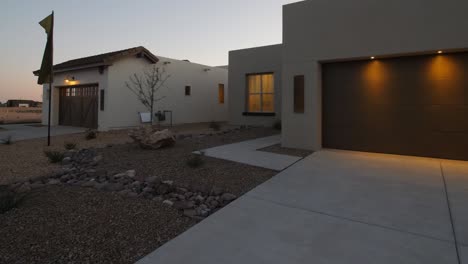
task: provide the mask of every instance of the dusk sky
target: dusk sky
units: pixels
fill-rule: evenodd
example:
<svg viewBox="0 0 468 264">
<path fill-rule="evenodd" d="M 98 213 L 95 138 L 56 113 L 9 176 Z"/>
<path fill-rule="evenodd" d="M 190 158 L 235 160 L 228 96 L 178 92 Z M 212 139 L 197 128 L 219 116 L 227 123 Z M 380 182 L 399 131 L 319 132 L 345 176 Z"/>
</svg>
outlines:
<svg viewBox="0 0 468 264">
<path fill-rule="evenodd" d="M 0 31 L 1 35 L 0 50 L 1 59 L 0 70 L 0 103 L 10 99 L 26 99 L 41 100 L 42 90 L 32 72 L 40 67 L 46 40 L 46 34 L 38 22 L 55 10 L 55 52 L 54 64 L 81 57 L 143 45 L 156 55 L 179 59 L 188 59 L 194 62 L 215 66 L 228 64 L 228 51 L 238 49 L 282 43 L 282 5 L 298 1 L 296 0 L 114 0 L 82 0 L 78 1 L 66 0 L 2 0 L 0 6 Z"/>
</svg>

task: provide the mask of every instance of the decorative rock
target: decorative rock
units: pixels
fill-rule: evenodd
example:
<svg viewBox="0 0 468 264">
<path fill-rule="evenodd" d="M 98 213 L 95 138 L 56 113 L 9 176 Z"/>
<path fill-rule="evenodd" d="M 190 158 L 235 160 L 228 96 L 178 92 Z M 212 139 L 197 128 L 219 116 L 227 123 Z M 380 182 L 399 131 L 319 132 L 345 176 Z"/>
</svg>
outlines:
<svg viewBox="0 0 468 264">
<path fill-rule="evenodd" d="M 19 193 L 25 193 L 31 191 L 31 188 L 28 182 L 23 184 L 18 188 L 17 187 L 16 192 Z"/>
<path fill-rule="evenodd" d="M 121 173 L 113 175 L 113 178 L 117 179 L 122 178 L 126 176 L 126 173 Z"/>
<path fill-rule="evenodd" d="M 160 179 L 158 178 L 160 177 L 154 176 L 150 177 L 147 177 L 145 180 L 145 182 L 152 184 L 159 182 Z"/>
<path fill-rule="evenodd" d="M 185 194 L 188 190 L 185 188 L 184 188 L 179 187 L 175 189 L 175 192 L 179 194 Z"/>
<path fill-rule="evenodd" d="M 158 202 L 163 202 L 163 200 L 164 200 L 162 196 L 157 196 L 153 198 L 153 201 Z"/>
<path fill-rule="evenodd" d="M 173 185 L 173 181 L 167 180 L 166 181 L 162 181 L 163 184 L 166 184 L 172 186 Z"/>
<path fill-rule="evenodd" d="M 197 214 L 196 210 L 192 209 L 187 209 L 186 211 L 185 209 L 183 214 L 188 217 L 194 218 Z"/>
<path fill-rule="evenodd" d="M 91 188 L 89 187 L 94 188 L 96 186 L 97 182 L 93 179 L 93 180 L 85 182 L 80 186 L 87 188 Z"/>
<path fill-rule="evenodd" d="M 129 171 L 125 172 L 125 174 L 127 177 L 134 178 L 136 175 L 136 171 L 134 170 L 127 170 Z"/>
<path fill-rule="evenodd" d="M 229 202 L 235 200 L 237 197 L 235 195 L 228 193 L 224 193 L 221 197 L 220 199 L 226 202 Z"/>
<path fill-rule="evenodd" d="M 71 163 L 72 160 L 71 157 L 66 157 L 62 160 L 62 164 L 65 165 L 67 165 Z"/>
<path fill-rule="evenodd" d="M 130 190 L 124 189 L 125 190 L 121 190 L 121 191 L 117 193 L 123 196 L 128 196 L 128 195 L 130 192 Z"/>
<path fill-rule="evenodd" d="M 134 181 L 131 185 L 132 188 L 141 188 L 141 183 L 138 181 Z"/>
<path fill-rule="evenodd" d="M 187 209 L 191 209 L 195 207 L 195 204 L 193 202 L 189 201 L 178 201 L 180 202 L 176 202 L 173 204 L 174 208 L 183 210 Z"/>
<path fill-rule="evenodd" d="M 172 188 L 172 186 L 166 183 L 161 184 L 156 190 L 158 194 L 163 195 L 170 193 L 170 192 Z"/>
<path fill-rule="evenodd" d="M 101 161 L 103 158 L 101 155 L 97 155 L 99 156 L 95 156 L 93 159 L 93 161 L 97 163 Z"/>
<path fill-rule="evenodd" d="M 134 198 L 138 197 L 138 194 L 134 192 L 130 192 L 126 195 L 129 197 Z"/>
<path fill-rule="evenodd" d="M 164 203 L 162 204 L 172 207 L 174 204 L 174 202 L 170 200 L 166 200 L 162 202 Z"/>
<path fill-rule="evenodd" d="M 223 192 L 223 190 L 222 189 L 217 187 L 213 187 L 210 192 L 211 195 L 214 196 L 218 196 L 222 194 Z"/>
<path fill-rule="evenodd" d="M 48 181 L 48 184 L 51 185 L 56 185 L 60 184 L 60 181 L 56 179 L 52 179 Z"/>
<path fill-rule="evenodd" d="M 211 200 L 209 204 L 211 208 L 217 208 L 219 206 L 219 202 L 215 200 Z"/>
<path fill-rule="evenodd" d="M 44 187 L 44 184 L 40 183 L 32 183 L 34 184 L 30 184 L 30 188 L 32 189 L 36 189 Z"/>
<path fill-rule="evenodd" d="M 155 190 L 153 188 L 149 187 L 145 187 L 143 190 L 143 193 L 154 193 Z"/>
<path fill-rule="evenodd" d="M 124 189 L 124 186 L 122 184 L 118 183 L 108 183 L 110 184 L 106 184 L 103 188 L 103 190 L 115 192 L 120 191 Z"/>
<path fill-rule="evenodd" d="M 205 199 L 203 196 L 199 195 L 198 195 L 193 199 L 196 201 L 200 203 L 204 201 Z"/>
<path fill-rule="evenodd" d="M 139 143 L 140 147 L 147 149 L 159 149 L 165 147 L 173 146 L 176 142 L 176 138 L 174 134 L 170 130 L 166 129 L 161 131 L 155 131 L 151 128 L 143 128 L 134 130 L 128 134 L 134 140 Z"/>
<path fill-rule="evenodd" d="M 93 187 L 96 189 L 101 190 L 105 189 L 108 184 L 109 184 L 108 182 L 104 182 L 102 183 L 97 184 Z"/>
</svg>

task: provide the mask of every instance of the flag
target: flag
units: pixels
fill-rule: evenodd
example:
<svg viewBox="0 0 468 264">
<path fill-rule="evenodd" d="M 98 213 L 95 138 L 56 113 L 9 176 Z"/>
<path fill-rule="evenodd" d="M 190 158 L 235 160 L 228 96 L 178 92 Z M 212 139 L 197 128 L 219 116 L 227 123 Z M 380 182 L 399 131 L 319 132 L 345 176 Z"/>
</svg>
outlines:
<svg viewBox="0 0 468 264">
<path fill-rule="evenodd" d="M 42 62 L 38 79 L 38 84 L 51 83 L 53 82 L 53 74 L 52 70 L 53 64 L 53 39 L 54 17 L 54 13 L 53 13 L 38 23 L 44 28 L 47 35 L 47 42 Z"/>
</svg>

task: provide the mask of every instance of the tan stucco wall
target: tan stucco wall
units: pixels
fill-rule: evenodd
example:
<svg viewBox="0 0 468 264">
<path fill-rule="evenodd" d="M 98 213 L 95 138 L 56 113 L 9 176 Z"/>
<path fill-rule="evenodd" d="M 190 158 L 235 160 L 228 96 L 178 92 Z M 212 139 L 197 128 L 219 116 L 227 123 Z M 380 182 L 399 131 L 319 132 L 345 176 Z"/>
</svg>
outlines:
<svg viewBox="0 0 468 264">
<path fill-rule="evenodd" d="M 321 135 L 322 128 L 321 117 L 321 83 L 320 62 L 328 60 L 337 60 L 396 54 L 409 54 L 421 52 L 464 48 L 468 48 L 468 17 L 465 12 L 468 8 L 468 1 L 456 0 L 441 1 L 437 0 L 400 0 L 386 1 L 364 0 L 346 1 L 310 0 L 284 6 L 283 17 L 282 111 L 283 127 L 282 142 L 284 146 L 317 150 L 322 148 Z M 305 75 L 305 114 L 293 114 L 293 75 Z"/>
<path fill-rule="evenodd" d="M 161 89 L 157 94 L 157 97 L 166 97 L 155 104 L 154 112 L 166 110 L 173 111 L 173 124 L 194 123 L 216 121 L 227 121 L 227 96 L 224 104 L 218 104 L 218 84 L 225 84 L 225 94 L 227 95 L 228 89 L 227 78 L 228 70 L 157 56 L 160 60 L 156 65 L 165 69 L 167 73 L 170 77 L 166 83 L 166 88 Z M 133 73 L 142 74 L 144 70 L 152 66 L 145 61 L 132 58 L 126 58 L 115 63 L 109 69 L 109 89 L 108 98 L 111 98 L 107 109 L 111 114 L 106 118 L 104 127 L 108 129 L 132 126 L 136 126 L 140 124 L 138 112 L 149 112 L 137 99 L 135 95 L 125 86 L 125 83 Z M 185 96 L 185 86 L 191 86 L 191 96 Z M 166 123 L 169 123 L 170 116 L 168 113 Z M 165 65 L 164 62 L 171 62 Z"/>
<path fill-rule="evenodd" d="M 236 125 L 271 126 L 276 120 L 281 119 L 281 80 L 282 76 L 281 69 L 281 58 L 282 54 L 281 49 L 281 45 L 268 46 L 234 51 L 229 52 L 229 95 L 230 99 L 229 104 L 229 123 Z M 275 108 L 276 116 L 271 117 L 257 116 L 244 116 L 243 114 L 246 110 L 247 89 L 246 75 L 254 73 L 267 73 L 273 71 L 275 82 Z"/>
</svg>

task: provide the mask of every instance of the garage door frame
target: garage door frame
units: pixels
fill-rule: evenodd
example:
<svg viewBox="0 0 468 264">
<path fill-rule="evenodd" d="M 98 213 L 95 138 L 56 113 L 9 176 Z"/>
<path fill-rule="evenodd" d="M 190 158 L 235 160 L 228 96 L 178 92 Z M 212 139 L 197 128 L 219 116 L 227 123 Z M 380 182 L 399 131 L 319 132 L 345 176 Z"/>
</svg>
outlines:
<svg viewBox="0 0 468 264">
<path fill-rule="evenodd" d="M 91 128 L 96 129 L 98 126 L 98 112 L 99 83 L 91 83 L 89 84 L 85 84 L 55 87 L 59 89 L 59 125 L 81 127 Z"/>
</svg>

